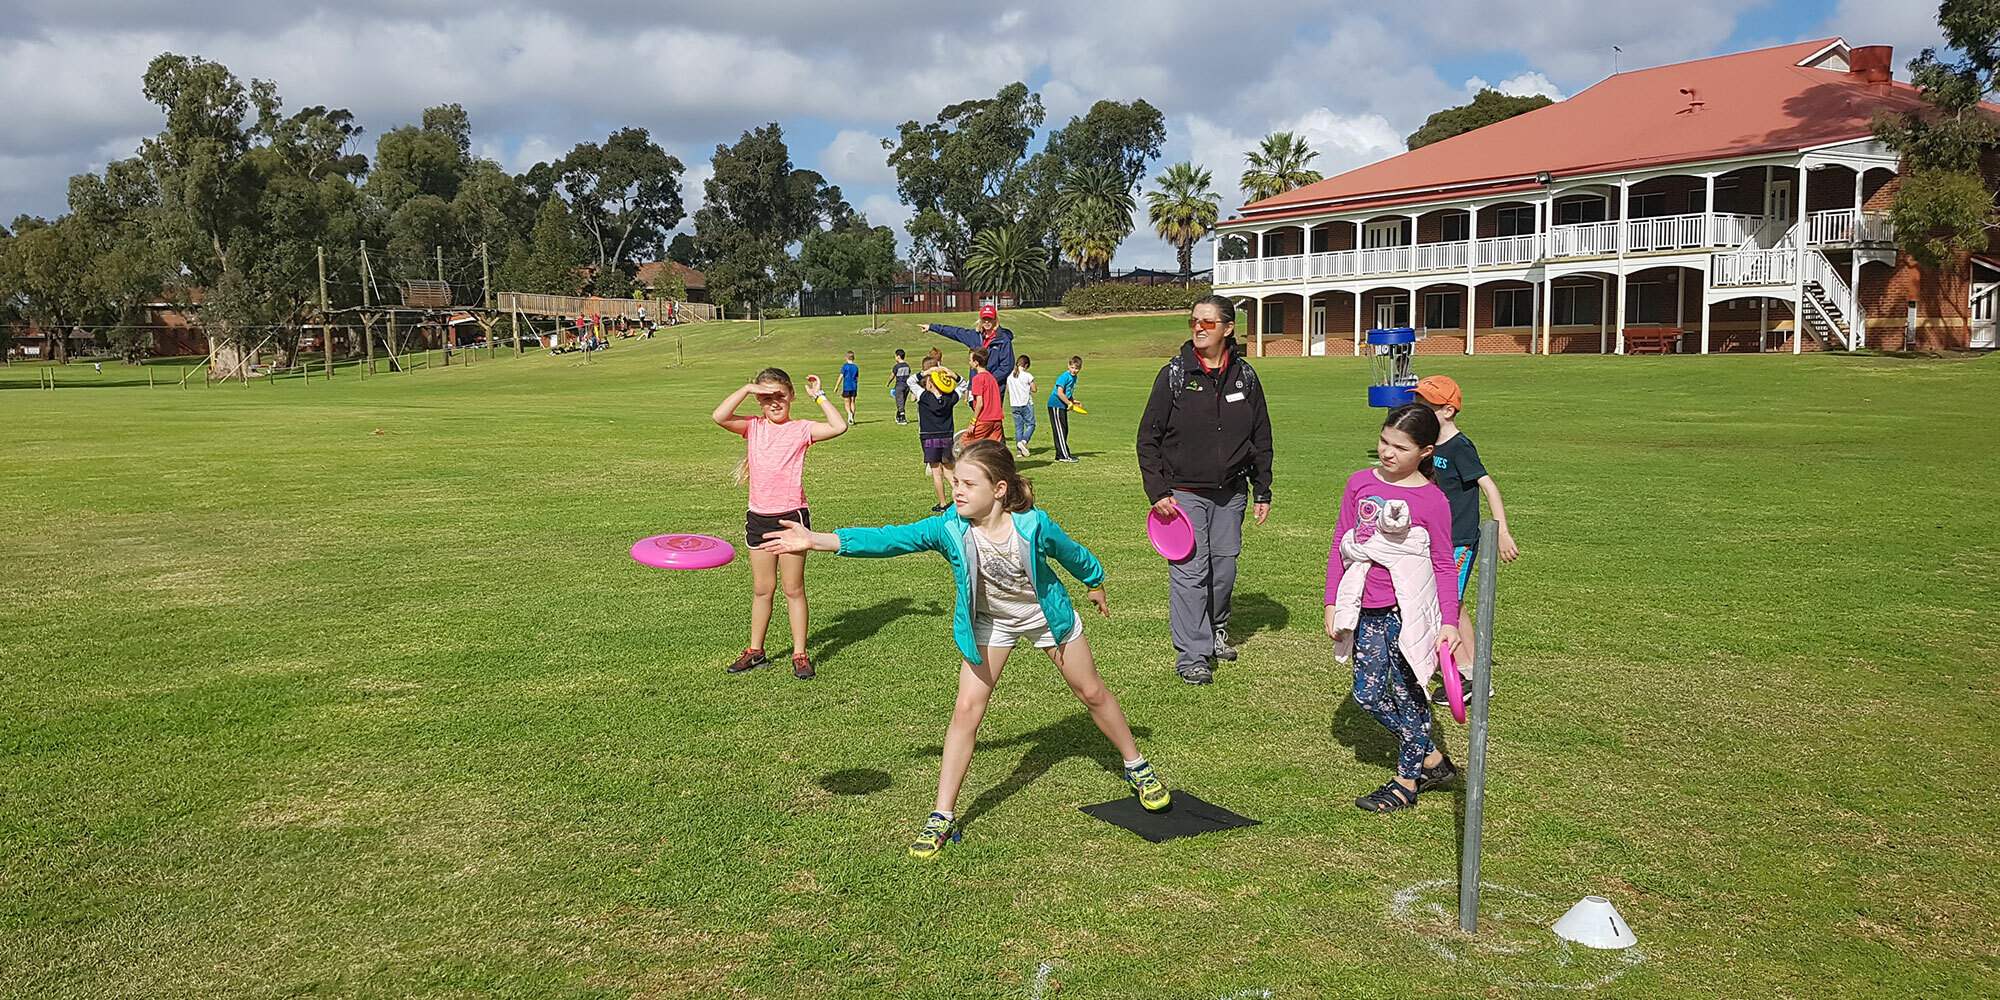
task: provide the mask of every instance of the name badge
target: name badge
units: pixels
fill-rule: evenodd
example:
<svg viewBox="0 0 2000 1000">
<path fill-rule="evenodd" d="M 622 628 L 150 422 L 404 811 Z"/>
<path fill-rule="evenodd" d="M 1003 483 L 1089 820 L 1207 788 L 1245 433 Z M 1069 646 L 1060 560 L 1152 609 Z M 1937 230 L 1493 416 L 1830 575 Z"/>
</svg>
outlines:
<svg viewBox="0 0 2000 1000">
<path fill-rule="evenodd" d="M 1225 401 L 1232 402 L 1242 401 L 1245 397 L 1244 392 L 1235 392 L 1225 396 Z"/>
</svg>

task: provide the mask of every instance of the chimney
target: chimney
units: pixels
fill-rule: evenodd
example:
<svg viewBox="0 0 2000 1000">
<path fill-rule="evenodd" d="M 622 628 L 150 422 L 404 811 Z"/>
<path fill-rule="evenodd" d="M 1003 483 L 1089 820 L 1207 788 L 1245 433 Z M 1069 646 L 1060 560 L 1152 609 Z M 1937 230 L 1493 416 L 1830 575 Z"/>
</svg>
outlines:
<svg viewBox="0 0 2000 1000">
<path fill-rule="evenodd" d="M 1849 52 L 1849 74 L 1865 84 L 1886 84 L 1892 79 L 1892 47 L 1888 45 L 1871 45 L 1852 48 Z"/>
</svg>

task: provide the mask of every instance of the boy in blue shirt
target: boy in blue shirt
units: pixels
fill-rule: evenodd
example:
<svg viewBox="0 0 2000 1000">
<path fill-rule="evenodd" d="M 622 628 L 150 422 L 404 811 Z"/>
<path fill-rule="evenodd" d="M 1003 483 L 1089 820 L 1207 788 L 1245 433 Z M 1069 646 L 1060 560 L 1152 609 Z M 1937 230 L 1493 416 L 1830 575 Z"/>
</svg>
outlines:
<svg viewBox="0 0 2000 1000">
<path fill-rule="evenodd" d="M 856 400 L 858 395 L 859 369 L 855 362 L 855 353 L 850 351 L 845 354 L 845 362 L 840 368 L 841 392 L 846 412 L 846 419 L 851 423 L 855 420 Z"/>
<path fill-rule="evenodd" d="M 1065 371 L 1057 378 L 1053 391 L 1047 403 L 1057 452 L 1055 461 L 1069 463 L 1078 461 L 1070 452 L 1068 417 L 1071 410 L 1076 407 L 1075 390 L 1082 363 L 1080 356 L 1072 356 Z"/>
</svg>

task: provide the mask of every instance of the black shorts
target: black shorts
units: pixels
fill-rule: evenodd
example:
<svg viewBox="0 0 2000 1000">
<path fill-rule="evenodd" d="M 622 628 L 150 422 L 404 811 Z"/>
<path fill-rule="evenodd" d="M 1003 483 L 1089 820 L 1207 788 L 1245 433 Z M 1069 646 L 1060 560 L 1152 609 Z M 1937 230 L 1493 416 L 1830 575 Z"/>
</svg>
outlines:
<svg viewBox="0 0 2000 1000">
<path fill-rule="evenodd" d="M 795 521 L 805 528 L 811 529 L 809 508 L 800 508 L 796 510 L 771 514 L 765 514 L 752 511 L 746 511 L 745 534 L 747 544 L 753 548 L 765 542 L 767 533 L 775 533 L 784 529 L 779 522 L 785 520 Z"/>
<path fill-rule="evenodd" d="M 841 394 L 842 398 L 850 400 L 858 398 L 858 391 L 849 391 L 843 390 Z"/>
<path fill-rule="evenodd" d="M 950 464 L 954 440 L 953 436 L 947 435 L 940 437 L 923 436 L 920 440 L 925 464 L 930 465 Z"/>
</svg>

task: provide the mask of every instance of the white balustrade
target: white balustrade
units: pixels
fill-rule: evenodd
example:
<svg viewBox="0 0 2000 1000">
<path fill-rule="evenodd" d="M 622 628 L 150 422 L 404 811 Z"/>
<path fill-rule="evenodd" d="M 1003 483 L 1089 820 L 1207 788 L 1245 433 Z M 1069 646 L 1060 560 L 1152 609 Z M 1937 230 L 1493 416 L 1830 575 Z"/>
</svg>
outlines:
<svg viewBox="0 0 2000 1000">
<path fill-rule="evenodd" d="M 1559 257 L 1613 255 L 1618 252 L 1618 223 L 1613 221 L 1551 226 L 1549 233 L 1549 257 Z"/>
<path fill-rule="evenodd" d="M 1711 258 L 1710 283 L 1717 286 L 1790 285 L 1796 273 L 1796 251 L 1781 249 L 1715 253 Z"/>
<path fill-rule="evenodd" d="M 1531 263 L 1541 257 L 1543 240 L 1539 234 L 1522 234 L 1518 235 L 1483 239 L 1478 241 L 1477 259 L 1480 265 L 1502 265 Z"/>
<path fill-rule="evenodd" d="M 1704 245 L 1705 216 L 1701 213 L 1630 219 L 1626 250 L 1630 252 L 1644 252 L 1696 248 Z"/>
<path fill-rule="evenodd" d="M 1895 235 L 1893 224 L 1887 214 L 1863 212 L 1860 216 L 1859 227 L 1859 243 L 1890 243 L 1894 241 Z"/>
<path fill-rule="evenodd" d="M 1739 246 L 1750 239 L 1767 221 L 1765 216 L 1727 213 L 1719 213 L 1715 215 L 1714 228 L 1714 244 L 1720 246 Z"/>
<path fill-rule="evenodd" d="M 1844 244 L 1853 242 L 1857 213 L 1854 209 L 1838 209 L 1810 213 L 1805 236 L 1808 246 L 1821 246 L 1831 244 Z"/>
<path fill-rule="evenodd" d="M 1415 248 L 1414 269 L 1418 271 L 1453 270 L 1463 270 L 1467 265 L 1466 244 L 1461 241 L 1419 244 Z"/>
<path fill-rule="evenodd" d="M 1410 247 L 1403 246 L 1366 249 L 1360 252 L 1359 274 L 1403 273 L 1411 270 L 1410 261 Z"/>
</svg>

